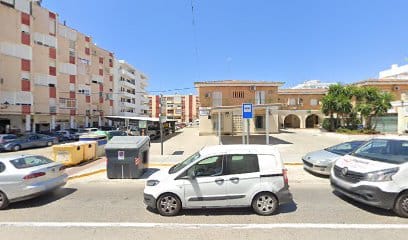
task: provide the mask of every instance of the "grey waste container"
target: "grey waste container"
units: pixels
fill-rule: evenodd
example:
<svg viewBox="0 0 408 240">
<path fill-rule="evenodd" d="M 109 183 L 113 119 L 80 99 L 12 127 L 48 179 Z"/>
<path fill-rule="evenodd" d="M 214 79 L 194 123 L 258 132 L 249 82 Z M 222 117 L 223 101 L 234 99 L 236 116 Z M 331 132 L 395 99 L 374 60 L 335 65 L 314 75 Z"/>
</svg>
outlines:
<svg viewBox="0 0 408 240">
<path fill-rule="evenodd" d="M 144 172 L 144 168 L 147 167 L 149 154 L 150 142 L 149 137 L 145 136 L 115 136 L 109 141 L 105 147 L 105 149 L 107 160 L 107 176 L 109 179 L 120 178 L 140 178 Z"/>
</svg>

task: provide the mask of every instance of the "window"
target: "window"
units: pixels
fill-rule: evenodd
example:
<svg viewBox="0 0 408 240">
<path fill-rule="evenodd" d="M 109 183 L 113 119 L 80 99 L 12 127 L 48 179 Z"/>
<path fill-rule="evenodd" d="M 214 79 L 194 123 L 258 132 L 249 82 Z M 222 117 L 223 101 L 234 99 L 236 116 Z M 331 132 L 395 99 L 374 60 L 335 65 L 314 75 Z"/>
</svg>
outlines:
<svg viewBox="0 0 408 240">
<path fill-rule="evenodd" d="M 318 103 L 317 99 L 311 99 L 310 102 L 311 107 L 312 106 L 316 106 Z"/>
<path fill-rule="evenodd" d="M 381 162 L 397 164 L 401 164 L 408 161 L 408 141 L 399 140 L 381 139 L 374 139 L 369 142 L 356 150 L 353 154 L 355 156 Z"/>
<path fill-rule="evenodd" d="M 28 156 L 30 157 L 25 157 L 9 161 L 12 163 L 15 168 L 20 169 L 28 168 L 37 166 L 44 165 L 50 163 L 52 163 L 52 161 L 44 157 L 40 156 Z"/>
<path fill-rule="evenodd" d="M 288 105 L 293 105 L 291 106 L 296 105 L 296 99 L 294 98 L 289 98 L 288 101 Z"/>
<path fill-rule="evenodd" d="M 265 91 L 256 91 L 255 96 L 255 103 L 258 104 L 263 104 L 267 103 L 265 101 Z"/>
<path fill-rule="evenodd" d="M 212 93 L 213 101 L 213 107 L 220 106 L 222 106 L 222 92 L 214 92 Z"/>
<path fill-rule="evenodd" d="M 26 45 L 30 45 L 31 44 L 30 39 L 30 34 L 25 32 L 21 32 L 21 43 Z"/>
<path fill-rule="evenodd" d="M 4 163 L 0 162 L 0 173 L 4 171 L 6 167 L 5 167 Z"/>
<path fill-rule="evenodd" d="M 263 129 L 264 127 L 264 116 L 255 116 L 255 128 L 259 129 Z"/>
<path fill-rule="evenodd" d="M 75 108 L 76 106 L 76 101 L 75 99 L 61 98 L 59 100 L 60 108 Z"/>
<path fill-rule="evenodd" d="M 223 156 L 213 156 L 200 161 L 188 170 L 188 175 L 190 176 L 194 174 L 197 177 L 218 176 L 222 174 L 223 170 Z"/>
<path fill-rule="evenodd" d="M 30 66 L 31 62 L 30 60 L 22 59 L 21 60 L 21 69 L 22 71 L 26 71 L 29 72 L 30 70 Z"/>
<path fill-rule="evenodd" d="M 246 173 L 259 172 L 259 168 L 258 159 L 256 154 L 243 154 L 239 155 L 229 155 L 227 158 L 227 174 L 239 174 Z"/>
<path fill-rule="evenodd" d="M 233 98 L 244 98 L 244 91 L 233 91 Z"/>
<path fill-rule="evenodd" d="M 195 153 L 183 161 L 171 167 L 168 172 L 170 174 L 175 173 L 187 166 L 199 158 L 200 156 L 199 152 L 197 152 Z M 151 127 L 148 128 L 151 129 Z"/>
</svg>

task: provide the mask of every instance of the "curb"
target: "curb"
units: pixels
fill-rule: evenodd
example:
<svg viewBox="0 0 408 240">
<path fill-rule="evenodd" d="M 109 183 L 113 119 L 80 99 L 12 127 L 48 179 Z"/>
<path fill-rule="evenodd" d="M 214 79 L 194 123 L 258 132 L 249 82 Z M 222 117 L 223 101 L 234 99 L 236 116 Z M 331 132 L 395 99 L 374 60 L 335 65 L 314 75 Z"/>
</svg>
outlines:
<svg viewBox="0 0 408 240">
<path fill-rule="evenodd" d="M 99 173 L 106 172 L 106 169 L 100 169 L 92 172 L 84 173 L 85 174 L 76 175 L 68 177 L 68 180 L 72 180 L 86 177 L 94 175 Z"/>
<path fill-rule="evenodd" d="M 107 171 L 106 169 L 101 169 L 90 172 L 81 174 L 68 177 L 68 180 L 71 180 L 83 178 L 101 173 L 103 173 Z M 175 164 L 173 163 L 153 163 L 155 164 L 150 164 L 146 166 L 146 168 L 155 167 L 167 167 L 172 166 Z M 288 163 L 284 163 L 284 165 L 291 166 L 302 166 L 303 164 L 304 163 L 290 162 Z"/>
</svg>

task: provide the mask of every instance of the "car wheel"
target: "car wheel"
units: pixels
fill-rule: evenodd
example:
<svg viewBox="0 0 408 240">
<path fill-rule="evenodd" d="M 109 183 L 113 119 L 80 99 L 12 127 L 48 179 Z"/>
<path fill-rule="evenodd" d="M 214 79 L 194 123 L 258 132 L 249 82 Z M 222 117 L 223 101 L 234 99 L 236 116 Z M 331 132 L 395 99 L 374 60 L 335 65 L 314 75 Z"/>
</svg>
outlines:
<svg viewBox="0 0 408 240">
<path fill-rule="evenodd" d="M 267 192 L 261 192 L 255 196 L 252 202 L 252 207 L 254 211 L 255 212 L 260 215 L 264 216 L 273 214 L 277 209 L 278 207 L 278 201 L 276 197 L 271 193 Z"/>
<path fill-rule="evenodd" d="M 397 215 L 401 217 L 408 218 L 408 192 L 405 192 L 401 194 L 400 195 L 397 199 L 394 206 L 394 211 Z"/>
<path fill-rule="evenodd" d="M 181 208 L 181 202 L 178 197 L 173 194 L 169 193 L 165 193 L 158 198 L 156 205 L 158 211 L 160 215 L 165 216 L 174 216 L 178 214 Z"/>
<path fill-rule="evenodd" d="M 52 146 L 53 144 L 53 142 L 47 142 L 47 146 Z"/>
<path fill-rule="evenodd" d="M 7 196 L 2 192 L 0 190 L 0 210 L 2 210 L 8 207 L 9 203 Z"/>
<path fill-rule="evenodd" d="M 21 147 L 20 145 L 16 145 L 11 149 L 14 151 L 18 151 L 22 148 Z"/>
</svg>

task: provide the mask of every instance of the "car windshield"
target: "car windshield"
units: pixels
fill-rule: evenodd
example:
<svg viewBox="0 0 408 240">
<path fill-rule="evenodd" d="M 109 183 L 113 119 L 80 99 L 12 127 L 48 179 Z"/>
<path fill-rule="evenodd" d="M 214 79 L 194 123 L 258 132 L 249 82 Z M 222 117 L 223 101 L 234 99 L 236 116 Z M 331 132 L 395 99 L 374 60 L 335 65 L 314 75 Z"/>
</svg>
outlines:
<svg viewBox="0 0 408 240">
<path fill-rule="evenodd" d="M 356 150 L 352 155 L 357 157 L 370 159 L 371 160 L 387 163 L 400 164 L 408 162 L 408 141 L 401 140 L 379 139 L 375 139 L 370 141 Z"/>
<path fill-rule="evenodd" d="M 170 174 L 175 173 L 182 169 L 196 160 L 201 156 L 199 153 L 200 152 L 197 152 L 195 153 L 183 161 L 175 165 L 170 168 L 168 173 Z"/>
<path fill-rule="evenodd" d="M 348 142 L 339 144 L 325 149 L 327 151 L 335 154 L 342 155 L 342 156 L 348 154 L 352 152 L 365 142 L 366 141 L 355 141 L 351 142 Z"/>
<path fill-rule="evenodd" d="M 10 161 L 15 168 L 20 169 L 28 168 L 42 165 L 47 164 L 53 162 L 49 159 L 41 156 L 26 156 L 28 157 L 24 157 L 16 159 Z"/>
</svg>

